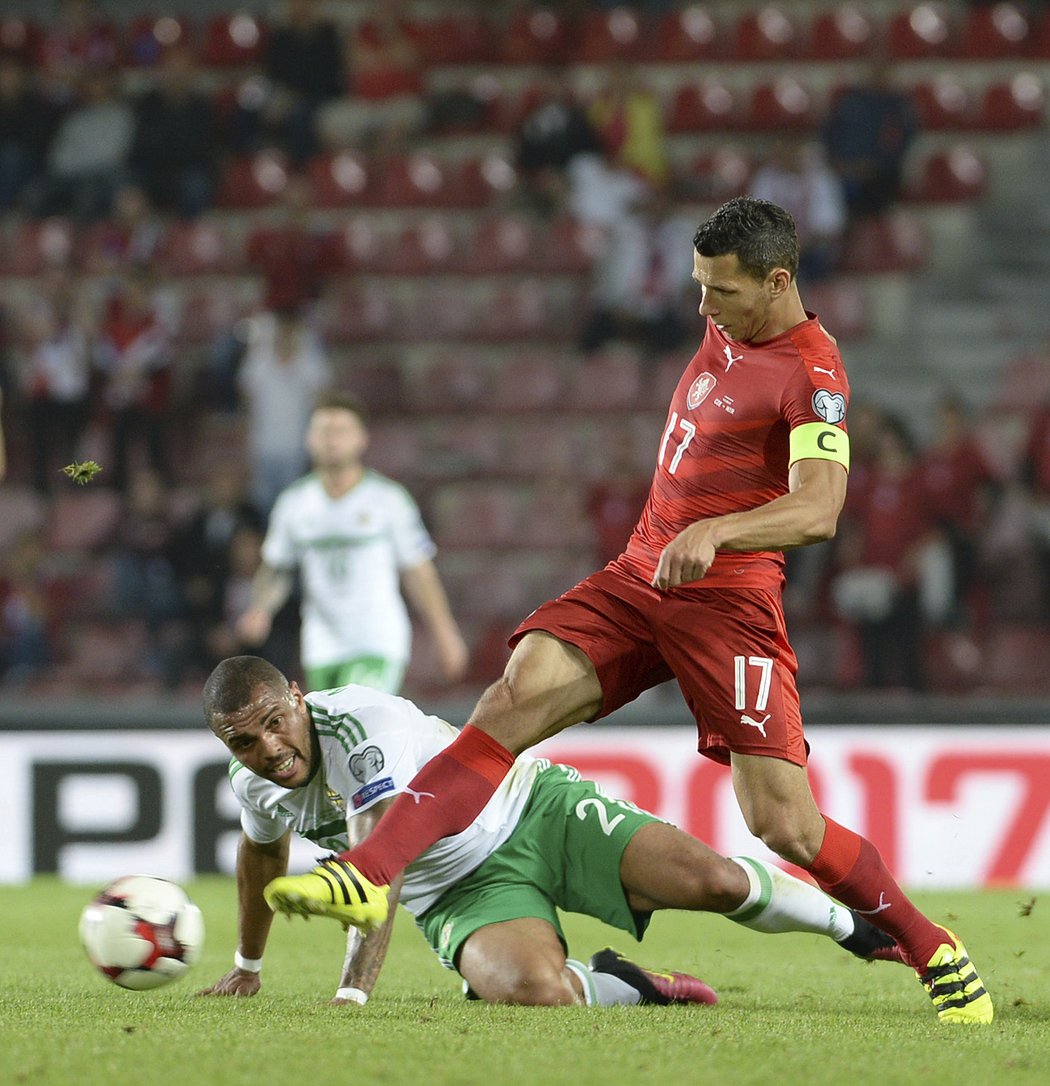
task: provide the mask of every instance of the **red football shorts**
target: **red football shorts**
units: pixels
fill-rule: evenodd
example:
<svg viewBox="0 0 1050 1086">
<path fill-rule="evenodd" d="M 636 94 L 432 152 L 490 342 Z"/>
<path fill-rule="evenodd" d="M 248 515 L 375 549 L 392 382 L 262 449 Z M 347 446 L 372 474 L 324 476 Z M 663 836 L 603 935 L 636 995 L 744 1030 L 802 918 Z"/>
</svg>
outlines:
<svg viewBox="0 0 1050 1086">
<path fill-rule="evenodd" d="M 797 659 L 788 641 L 779 591 L 690 587 L 661 591 L 611 564 L 556 599 L 542 605 L 522 622 L 509 640 L 512 647 L 530 630 L 542 630 L 579 648 L 592 661 L 604 696 L 599 718 L 630 702 L 645 690 L 675 677 L 698 726 L 698 752 L 726 764 L 731 753 L 777 757 L 805 766 L 807 755 L 796 683 Z"/>
</svg>

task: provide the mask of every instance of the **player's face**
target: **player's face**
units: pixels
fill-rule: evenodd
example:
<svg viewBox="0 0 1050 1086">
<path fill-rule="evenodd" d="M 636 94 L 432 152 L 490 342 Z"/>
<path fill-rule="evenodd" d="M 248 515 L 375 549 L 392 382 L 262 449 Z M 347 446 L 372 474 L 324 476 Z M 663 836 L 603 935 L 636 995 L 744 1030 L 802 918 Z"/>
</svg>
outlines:
<svg viewBox="0 0 1050 1086">
<path fill-rule="evenodd" d="M 276 690 L 265 684 L 258 684 L 246 706 L 233 712 L 214 716 L 211 722 L 212 729 L 239 762 L 259 776 L 286 788 L 294 788 L 306 783 L 310 776 L 313 754 L 313 744 L 309 710 L 297 685 L 293 681 L 286 690 Z"/>
<path fill-rule="evenodd" d="M 694 252 L 694 266 L 693 279 L 701 288 L 700 316 L 711 318 L 727 337 L 738 342 L 760 341 L 769 316 L 769 310 L 772 299 L 772 275 L 761 281 L 749 275 L 741 268 L 738 257 L 734 254 L 707 257 Z"/>
<path fill-rule="evenodd" d="M 313 462 L 318 468 L 331 469 L 353 466 L 359 463 L 368 443 L 367 432 L 363 423 L 355 412 L 342 408 L 321 408 L 314 411 L 309 422 L 306 438 L 307 450 Z"/>
</svg>

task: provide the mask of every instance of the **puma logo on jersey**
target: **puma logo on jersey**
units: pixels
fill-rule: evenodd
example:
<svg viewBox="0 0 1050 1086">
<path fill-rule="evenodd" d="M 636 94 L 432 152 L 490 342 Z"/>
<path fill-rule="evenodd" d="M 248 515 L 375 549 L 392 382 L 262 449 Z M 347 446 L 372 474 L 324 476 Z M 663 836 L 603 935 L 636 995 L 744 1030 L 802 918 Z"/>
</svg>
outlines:
<svg viewBox="0 0 1050 1086">
<path fill-rule="evenodd" d="M 727 360 L 726 372 L 729 372 L 734 362 L 742 361 L 743 354 L 734 356 L 732 352 L 731 348 L 728 344 L 724 346 L 723 351 Z"/>
<path fill-rule="evenodd" d="M 411 796 L 414 800 L 416 804 L 419 804 L 422 798 L 427 797 L 432 798 L 436 798 L 433 793 L 425 792 L 418 792 L 407 786 L 403 790 L 404 794 Z"/>
<path fill-rule="evenodd" d="M 885 896 L 884 892 L 880 892 L 880 897 L 878 906 L 871 910 L 854 910 L 861 915 L 875 915 L 891 907 L 891 902 L 885 901 Z"/>
<path fill-rule="evenodd" d="M 835 369 L 827 369 L 814 365 L 813 369 L 815 373 L 822 373 L 829 376 L 833 380 L 837 380 Z"/>
<path fill-rule="evenodd" d="M 740 722 L 753 727 L 760 731 L 763 737 L 766 737 L 765 725 L 772 715 L 767 713 L 761 721 L 757 721 L 746 713 L 741 715 Z"/>
</svg>

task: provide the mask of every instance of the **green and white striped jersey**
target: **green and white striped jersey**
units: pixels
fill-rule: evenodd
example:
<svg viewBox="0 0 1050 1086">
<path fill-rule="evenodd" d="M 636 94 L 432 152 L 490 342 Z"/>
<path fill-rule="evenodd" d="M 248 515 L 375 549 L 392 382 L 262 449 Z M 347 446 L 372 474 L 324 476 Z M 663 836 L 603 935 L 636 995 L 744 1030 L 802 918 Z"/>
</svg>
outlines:
<svg viewBox="0 0 1050 1086">
<path fill-rule="evenodd" d="M 279 839 L 289 828 L 328 850 L 341 851 L 348 847 L 346 822 L 381 800 L 406 792 L 418 770 L 457 736 L 457 729 L 437 717 L 426 715 L 410 701 L 356 684 L 306 695 L 320 750 L 320 765 L 307 784 L 289 790 L 257 776 L 234 759 L 230 763 L 231 784 L 242 809 L 241 823 L 246 836 L 261 844 Z M 474 823 L 460 834 L 440 839 L 407 868 L 400 901 L 416 916 L 428 909 L 448 888 L 475 869 L 510 836 L 519 821 L 538 773 L 550 763 L 522 754 Z M 414 793 L 417 804 L 431 801 L 430 795 Z"/>
</svg>

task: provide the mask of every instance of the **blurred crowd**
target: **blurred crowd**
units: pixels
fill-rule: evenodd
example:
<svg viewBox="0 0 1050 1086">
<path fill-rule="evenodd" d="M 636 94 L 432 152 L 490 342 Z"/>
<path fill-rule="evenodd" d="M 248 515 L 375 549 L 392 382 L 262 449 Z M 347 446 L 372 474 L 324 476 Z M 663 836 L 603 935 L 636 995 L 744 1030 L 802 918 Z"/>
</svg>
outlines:
<svg viewBox="0 0 1050 1086">
<path fill-rule="evenodd" d="M 314 397 L 340 377 L 316 317 L 339 260 L 332 221 L 316 214 L 306 167 L 316 155 L 353 148 L 380 162 L 450 131 L 470 131 L 485 103 L 467 89 L 431 91 L 405 3 L 389 0 L 350 26 L 334 23 L 319 0 L 287 0 L 276 9 L 257 63 L 222 83 L 174 33 L 166 46 L 150 32 L 116 29 L 89 0 L 64 0 L 35 40 L 0 52 L 0 228 L 31 221 L 65 222 L 78 240 L 0 303 L 0 350 L 6 414 L 21 442 L 13 472 L 47 501 L 68 485 L 59 468 L 90 455 L 105 465 L 101 485 L 115 502 L 87 576 L 48 553 L 41 530 L 22 532 L 4 550 L 0 572 L 0 669 L 7 683 L 34 682 L 64 659 L 63 618 L 88 612 L 131 620 L 150 649 L 136 664 L 145 680 L 176 688 L 237 647 L 232 630 L 244 607 L 272 499 L 305 468 L 302 435 Z M 792 557 L 789 570 L 798 620 L 828 622 L 856 638 L 859 664 L 834 682 L 928 690 L 924 645 L 937 630 L 972 636 L 996 618 L 1045 626 L 1050 616 L 1050 408 L 1035 413 L 1015 464 L 990 463 L 966 404 L 949 395 L 919 442 L 902 422 L 861 403 L 850 414 L 854 461 L 847 509 L 834 545 Z M 689 211 L 719 199 L 712 177 L 675 168 L 668 150 L 664 107 L 640 68 L 610 62 L 586 92 L 566 67 L 543 69 L 509 131 L 518 180 L 504 206 L 547 223 L 568 215 L 594 238 L 588 307 L 580 316 L 575 351 L 582 357 L 624 340 L 650 360 L 692 351 L 696 327 L 689 242 L 696 225 Z M 802 242 L 802 289 L 833 277 L 849 230 L 895 204 L 918 127 L 914 104 L 876 48 L 863 78 L 836 94 L 816 135 L 775 138 L 749 189 L 793 212 Z M 254 312 L 190 351 L 180 294 L 155 269 L 171 225 L 222 213 L 222 178 L 230 157 L 278 149 L 293 167 L 280 201 L 251 229 L 247 257 L 259 287 Z M 598 562 L 617 552 L 640 511 L 648 481 L 613 452 L 609 473 L 586 499 Z M 205 418 L 235 418 L 244 431 L 243 455 L 234 461 L 201 445 Z M 294 622 L 278 623 L 266 652 L 288 671 L 295 654 Z M 1008 583 L 1022 567 L 1033 590 L 1018 600 Z M 503 4 L 507 25 L 531 5 Z M 652 0 L 632 6 L 655 13 L 675 5 Z"/>
</svg>

